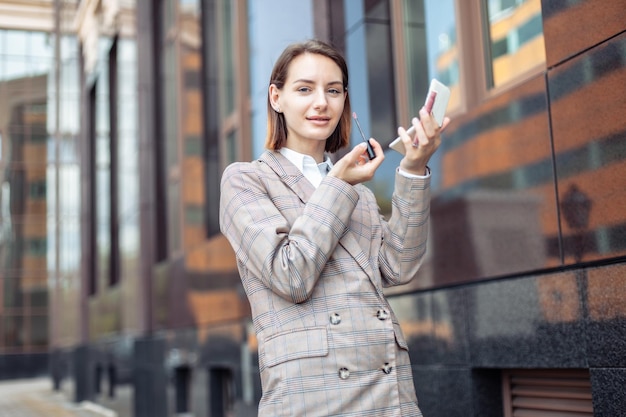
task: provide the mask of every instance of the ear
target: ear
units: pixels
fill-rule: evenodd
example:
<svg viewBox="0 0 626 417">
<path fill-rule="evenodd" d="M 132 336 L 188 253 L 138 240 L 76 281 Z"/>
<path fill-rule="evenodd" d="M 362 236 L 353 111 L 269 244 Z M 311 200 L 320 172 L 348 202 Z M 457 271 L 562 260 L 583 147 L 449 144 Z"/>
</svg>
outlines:
<svg viewBox="0 0 626 417">
<path fill-rule="evenodd" d="M 270 103 L 275 110 L 277 111 L 280 109 L 280 105 L 279 100 L 281 91 L 275 84 L 271 84 L 269 87 L 268 91 L 268 95 Z"/>
</svg>

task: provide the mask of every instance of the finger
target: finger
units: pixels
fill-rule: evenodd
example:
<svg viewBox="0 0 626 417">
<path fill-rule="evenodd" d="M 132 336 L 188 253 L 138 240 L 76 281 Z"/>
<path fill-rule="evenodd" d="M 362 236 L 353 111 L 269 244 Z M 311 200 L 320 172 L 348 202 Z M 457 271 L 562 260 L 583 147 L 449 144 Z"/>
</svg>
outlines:
<svg viewBox="0 0 626 417">
<path fill-rule="evenodd" d="M 431 149 L 433 151 L 438 147 L 441 140 L 441 136 L 438 130 L 432 136 L 427 134 L 427 132 L 423 129 L 417 129 L 417 134 L 416 138 L 414 142 L 415 147 L 425 150 Z"/>
<path fill-rule="evenodd" d="M 444 131 L 446 127 L 450 124 L 451 119 L 448 117 L 444 117 L 444 119 L 441 127 L 439 131 L 440 133 Z"/>
<path fill-rule="evenodd" d="M 354 160 L 358 161 L 363 155 L 367 155 L 367 145 L 363 142 L 361 142 L 352 149 L 348 154 Z"/>
<path fill-rule="evenodd" d="M 418 127 L 419 121 L 415 116 L 411 121 L 412 124 L 411 129 L 408 130 L 401 126 L 400 125 L 397 129 L 398 136 L 401 140 L 405 149 L 405 151 L 409 151 L 410 148 L 415 146 L 413 142 L 415 138 L 415 132 Z"/>
<path fill-rule="evenodd" d="M 361 165 L 368 160 L 367 147 L 365 143 L 361 142 L 349 151 L 342 159 L 348 163 L 348 166 L 355 166 Z"/>
<path fill-rule="evenodd" d="M 363 153 L 359 155 L 359 158 L 357 162 L 357 165 L 362 165 L 366 164 L 369 160 L 369 158 L 366 153 Z"/>
<path fill-rule="evenodd" d="M 403 139 L 409 138 L 409 136 L 407 130 L 403 128 L 405 127 L 399 126 L 397 130 L 398 136 L 399 136 Z"/>
<path fill-rule="evenodd" d="M 417 131 L 417 133 L 416 137 L 414 141 L 414 146 L 417 147 L 425 147 L 429 145 L 431 143 L 432 139 L 428 137 L 428 135 L 423 131 L 425 130 L 421 129 Z"/>
<path fill-rule="evenodd" d="M 423 106 L 419 112 L 421 122 L 425 132 L 426 132 L 427 136 L 432 137 L 437 133 L 439 127 L 434 117 L 430 112 L 429 114 Z"/>
<path fill-rule="evenodd" d="M 411 141 L 412 141 L 409 137 L 407 130 L 405 129 L 401 126 L 400 125 L 397 129 L 397 134 L 399 138 L 400 138 L 406 153 L 406 151 L 407 147 L 411 146 Z"/>
<path fill-rule="evenodd" d="M 416 117 L 412 118 L 412 123 L 415 131 L 415 135 L 411 143 L 415 147 L 422 146 L 428 143 L 428 137 L 426 133 L 422 122 Z"/>
<path fill-rule="evenodd" d="M 384 152 L 382 148 L 378 142 L 374 139 L 370 137 L 369 141 L 372 148 L 376 157 L 370 160 L 368 154 L 367 149 L 367 145 L 363 142 L 360 143 L 353 148 L 349 153 L 350 157 L 353 161 L 358 163 L 361 158 L 364 157 L 366 162 L 368 161 L 375 162 L 375 166 L 379 165 L 378 160 L 384 159 Z"/>
</svg>

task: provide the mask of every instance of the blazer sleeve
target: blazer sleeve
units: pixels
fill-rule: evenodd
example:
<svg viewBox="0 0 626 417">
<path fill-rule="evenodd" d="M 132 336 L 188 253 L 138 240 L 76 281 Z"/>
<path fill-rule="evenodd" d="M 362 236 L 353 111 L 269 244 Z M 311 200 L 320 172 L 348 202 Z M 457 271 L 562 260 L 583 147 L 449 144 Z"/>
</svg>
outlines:
<svg viewBox="0 0 626 417">
<path fill-rule="evenodd" d="M 272 171 L 272 178 L 258 166 L 259 162 L 231 164 L 224 172 L 221 183 L 220 206 L 220 229 L 232 245 L 241 268 L 245 269 L 242 279 L 249 275 L 256 277 L 269 289 L 283 298 L 295 303 L 304 302 L 310 297 L 324 267 L 340 239 L 346 231 L 353 211 L 359 199 L 359 194 L 348 184 L 336 178 L 326 177 L 312 195 L 293 224 L 289 224 L 279 208 L 281 196 L 268 192 L 267 187 L 274 186 L 292 193 Z"/>
<path fill-rule="evenodd" d="M 395 187 L 392 197 L 392 214 L 387 222 L 383 222 L 383 237 L 381 249 L 379 256 L 379 264 L 384 286 L 388 287 L 407 283 L 416 277 L 423 262 L 427 246 L 430 209 L 430 177 L 422 178 L 408 178 L 396 172 Z"/>
</svg>

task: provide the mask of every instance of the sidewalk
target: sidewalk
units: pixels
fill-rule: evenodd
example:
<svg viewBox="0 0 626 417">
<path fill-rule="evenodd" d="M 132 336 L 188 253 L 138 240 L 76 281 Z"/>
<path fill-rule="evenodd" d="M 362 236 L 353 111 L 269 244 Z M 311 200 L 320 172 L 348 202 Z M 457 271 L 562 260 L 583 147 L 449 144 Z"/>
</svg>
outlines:
<svg viewBox="0 0 626 417">
<path fill-rule="evenodd" d="M 93 403 L 87 402 L 76 404 L 68 400 L 63 392 L 53 392 L 51 378 L 43 377 L 34 379 L 22 380 L 0 381 L 0 417 L 117 417 L 114 412 L 104 409 Z"/>
</svg>

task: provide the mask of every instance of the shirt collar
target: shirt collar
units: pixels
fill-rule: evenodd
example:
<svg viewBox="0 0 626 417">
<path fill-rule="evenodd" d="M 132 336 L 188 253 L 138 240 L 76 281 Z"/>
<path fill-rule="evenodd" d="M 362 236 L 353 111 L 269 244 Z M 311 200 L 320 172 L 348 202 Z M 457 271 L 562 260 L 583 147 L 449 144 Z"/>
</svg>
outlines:
<svg viewBox="0 0 626 417">
<path fill-rule="evenodd" d="M 305 173 L 305 166 L 317 166 L 325 164 L 328 166 L 328 171 L 332 168 L 333 164 L 328 156 L 325 156 L 324 162 L 318 165 L 312 156 L 303 154 L 290 149 L 283 146 L 279 151 L 285 157 L 298 168 L 301 172 Z"/>
</svg>

